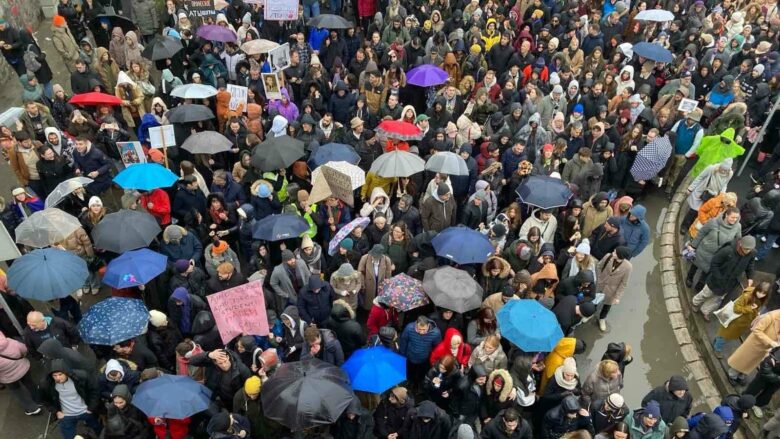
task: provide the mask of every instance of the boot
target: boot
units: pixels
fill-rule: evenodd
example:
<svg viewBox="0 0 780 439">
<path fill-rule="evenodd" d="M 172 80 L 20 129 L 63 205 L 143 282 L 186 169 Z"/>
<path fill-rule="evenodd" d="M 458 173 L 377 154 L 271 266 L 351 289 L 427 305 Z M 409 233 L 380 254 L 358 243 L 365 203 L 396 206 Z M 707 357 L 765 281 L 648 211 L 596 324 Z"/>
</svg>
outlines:
<svg viewBox="0 0 780 439">
<path fill-rule="evenodd" d="M 606 332 L 607 328 L 606 321 L 605 319 L 599 319 L 598 323 L 599 327 L 599 328 L 602 332 Z"/>
</svg>

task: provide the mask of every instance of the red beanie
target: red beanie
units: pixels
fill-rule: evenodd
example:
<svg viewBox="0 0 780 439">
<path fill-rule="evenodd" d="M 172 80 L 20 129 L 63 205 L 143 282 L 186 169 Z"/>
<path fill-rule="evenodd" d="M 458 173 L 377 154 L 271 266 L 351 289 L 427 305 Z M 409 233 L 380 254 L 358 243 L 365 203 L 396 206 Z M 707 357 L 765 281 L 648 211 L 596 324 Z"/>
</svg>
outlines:
<svg viewBox="0 0 780 439">
<path fill-rule="evenodd" d="M 66 25 L 66 21 L 64 17 L 60 15 L 55 15 L 52 22 L 54 26 L 61 27 Z"/>
</svg>

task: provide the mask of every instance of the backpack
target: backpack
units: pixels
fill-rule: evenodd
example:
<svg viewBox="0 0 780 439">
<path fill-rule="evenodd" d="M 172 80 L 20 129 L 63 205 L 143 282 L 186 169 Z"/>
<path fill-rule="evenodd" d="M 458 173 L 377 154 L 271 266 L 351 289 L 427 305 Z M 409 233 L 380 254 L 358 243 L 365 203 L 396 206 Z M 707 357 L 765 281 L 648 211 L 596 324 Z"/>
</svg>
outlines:
<svg viewBox="0 0 780 439">
<path fill-rule="evenodd" d="M 27 46 L 27 49 L 23 56 L 24 64 L 27 70 L 34 73 L 38 71 L 42 66 L 40 62 L 37 59 L 38 54 L 35 51 L 34 46 L 31 44 Z"/>
</svg>

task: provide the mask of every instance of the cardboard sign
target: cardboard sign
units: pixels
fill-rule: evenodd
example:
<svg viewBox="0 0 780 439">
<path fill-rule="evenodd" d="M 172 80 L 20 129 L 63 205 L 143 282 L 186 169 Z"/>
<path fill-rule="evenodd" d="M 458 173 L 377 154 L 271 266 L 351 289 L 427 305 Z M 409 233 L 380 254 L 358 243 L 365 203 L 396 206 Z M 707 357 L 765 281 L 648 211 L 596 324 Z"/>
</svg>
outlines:
<svg viewBox="0 0 780 439">
<path fill-rule="evenodd" d="M 269 329 L 261 280 L 257 280 L 214 294 L 206 296 L 222 340 L 226 344 L 240 334 L 265 336 L 269 334 Z"/>
<path fill-rule="evenodd" d="M 290 53 L 290 46 L 288 42 L 273 49 L 268 52 L 269 58 L 269 62 L 273 71 L 281 71 L 291 66 Z"/>
<path fill-rule="evenodd" d="M 266 97 L 269 99 L 281 99 L 282 95 L 280 87 L 280 82 L 279 78 L 276 73 L 262 73 L 261 76 L 262 76 Z"/>
<path fill-rule="evenodd" d="M 117 142 L 117 146 L 119 149 L 121 159 L 125 166 L 129 166 L 135 164 L 147 162 L 141 143 L 137 141 L 131 141 L 129 142 Z"/>
<path fill-rule="evenodd" d="M 187 2 L 189 6 L 189 17 L 192 18 L 197 17 L 201 17 L 216 16 L 215 4 L 214 0 L 188 0 Z"/>
<path fill-rule="evenodd" d="M 226 91 L 231 94 L 231 99 L 229 103 L 229 110 L 236 110 L 239 104 L 243 104 L 243 111 L 246 112 L 247 103 L 248 95 L 248 88 L 231 84 L 227 84 Z"/>
<path fill-rule="evenodd" d="M 275 0 L 273 1 L 266 1 L 264 12 L 264 19 L 274 21 L 293 21 L 297 19 L 298 15 L 298 0 Z"/>
<path fill-rule="evenodd" d="M 684 98 L 683 98 L 680 103 L 678 107 L 678 111 L 685 112 L 685 113 L 690 112 L 697 108 L 698 105 L 698 101 L 692 99 Z"/>
<path fill-rule="evenodd" d="M 149 140 L 152 148 L 160 148 L 176 146 L 175 134 L 173 125 L 163 125 L 161 126 L 149 128 Z"/>
</svg>

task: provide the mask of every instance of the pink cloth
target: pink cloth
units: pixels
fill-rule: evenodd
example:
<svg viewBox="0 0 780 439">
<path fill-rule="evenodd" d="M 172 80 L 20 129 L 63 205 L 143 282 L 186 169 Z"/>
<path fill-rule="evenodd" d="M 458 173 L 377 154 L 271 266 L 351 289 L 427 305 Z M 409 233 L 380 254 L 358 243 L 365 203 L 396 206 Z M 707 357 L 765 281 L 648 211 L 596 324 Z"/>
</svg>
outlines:
<svg viewBox="0 0 780 439">
<path fill-rule="evenodd" d="M 0 383 L 7 384 L 13 383 L 21 379 L 27 373 L 30 368 L 30 362 L 26 357 L 27 349 L 25 345 L 13 339 L 7 337 L 0 331 Z"/>
</svg>

